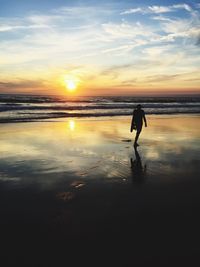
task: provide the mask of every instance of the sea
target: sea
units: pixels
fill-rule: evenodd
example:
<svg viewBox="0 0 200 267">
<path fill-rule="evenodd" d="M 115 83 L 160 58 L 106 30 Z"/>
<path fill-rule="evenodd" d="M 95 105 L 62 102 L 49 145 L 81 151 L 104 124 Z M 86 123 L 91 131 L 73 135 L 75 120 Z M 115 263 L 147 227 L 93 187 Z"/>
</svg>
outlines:
<svg viewBox="0 0 200 267">
<path fill-rule="evenodd" d="M 200 114 L 200 95 L 196 96 L 192 96 L 160 97 L 145 97 L 123 96 L 105 96 L 107 97 L 100 96 L 96 97 L 92 96 L 78 97 L 48 96 L 26 95 L 16 95 L 0 94 L 0 123 L 19 122 L 39 121 L 63 118 L 68 118 L 75 117 L 79 118 L 96 117 L 100 117 L 127 116 L 131 115 L 135 107 L 139 104 L 141 104 L 146 114 Z"/>
</svg>

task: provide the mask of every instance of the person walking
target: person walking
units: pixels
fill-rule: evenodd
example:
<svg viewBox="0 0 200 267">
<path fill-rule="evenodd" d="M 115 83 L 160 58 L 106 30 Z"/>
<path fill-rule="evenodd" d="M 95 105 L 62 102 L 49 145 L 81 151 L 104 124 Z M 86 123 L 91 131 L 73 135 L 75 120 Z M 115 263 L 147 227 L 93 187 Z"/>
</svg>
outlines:
<svg viewBox="0 0 200 267">
<path fill-rule="evenodd" d="M 142 131 L 143 121 L 144 119 L 145 127 L 147 127 L 147 123 L 144 110 L 143 110 L 141 105 L 140 104 L 136 106 L 136 109 L 134 109 L 131 123 L 131 127 L 130 131 L 132 132 L 134 128 L 136 130 L 136 134 L 134 144 L 135 147 L 139 146 L 139 144 L 137 142 L 139 138 L 141 131 Z"/>
</svg>

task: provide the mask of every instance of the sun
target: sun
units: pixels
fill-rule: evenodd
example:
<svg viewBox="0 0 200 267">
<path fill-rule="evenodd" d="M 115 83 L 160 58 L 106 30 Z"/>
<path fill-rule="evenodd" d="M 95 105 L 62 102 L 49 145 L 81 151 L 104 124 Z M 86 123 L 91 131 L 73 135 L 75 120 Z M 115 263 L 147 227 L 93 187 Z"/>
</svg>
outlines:
<svg viewBox="0 0 200 267">
<path fill-rule="evenodd" d="M 66 87 L 69 92 L 73 92 L 77 89 L 77 85 L 75 81 L 73 80 L 65 80 Z"/>
<path fill-rule="evenodd" d="M 60 83 L 65 90 L 69 92 L 67 93 L 74 95 L 72 94 L 76 94 L 76 92 L 80 86 L 81 82 L 81 81 L 78 75 L 72 74 L 68 73 L 70 74 L 66 74 L 60 77 Z"/>
</svg>

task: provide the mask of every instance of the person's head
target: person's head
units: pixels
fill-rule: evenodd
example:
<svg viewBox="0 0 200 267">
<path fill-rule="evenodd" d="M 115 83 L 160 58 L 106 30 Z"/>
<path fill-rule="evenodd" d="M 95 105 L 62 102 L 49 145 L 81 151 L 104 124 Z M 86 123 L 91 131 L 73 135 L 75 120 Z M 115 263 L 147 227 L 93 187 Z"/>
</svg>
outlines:
<svg viewBox="0 0 200 267">
<path fill-rule="evenodd" d="M 142 107 L 139 103 L 136 107 L 136 108 L 140 110 Z"/>
</svg>

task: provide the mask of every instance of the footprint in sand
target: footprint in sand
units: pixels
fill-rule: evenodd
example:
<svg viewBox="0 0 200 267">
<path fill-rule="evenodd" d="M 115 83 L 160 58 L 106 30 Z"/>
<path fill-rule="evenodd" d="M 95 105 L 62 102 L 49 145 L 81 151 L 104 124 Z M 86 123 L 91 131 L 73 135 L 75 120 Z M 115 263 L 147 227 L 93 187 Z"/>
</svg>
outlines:
<svg viewBox="0 0 200 267">
<path fill-rule="evenodd" d="M 100 167 L 99 163 L 103 160 L 100 160 L 95 163 L 97 164 L 98 162 L 98 165 L 91 166 L 91 167 L 82 172 L 78 173 L 78 175 L 82 176 L 86 176 L 90 170 L 96 169 L 96 168 Z"/>
<path fill-rule="evenodd" d="M 97 166 L 94 166 L 90 168 L 89 169 L 89 170 L 94 169 L 99 167 L 99 165 L 95 165 Z"/>
<path fill-rule="evenodd" d="M 82 173 L 77 173 L 78 176 L 85 176 L 89 173 L 85 172 L 80 172 Z"/>
<path fill-rule="evenodd" d="M 67 191 L 69 192 L 60 192 L 56 194 L 56 197 L 61 200 L 64 201 L 68 201 L 72 200 L 75 196 L 75 194 L 71 192 Z"/>
<path fill-rule="evenodd" d="M 123 139 L 120 141 L 125 142 L 131 142 L 133 140 L 129 139 Z"/>
</svg>

